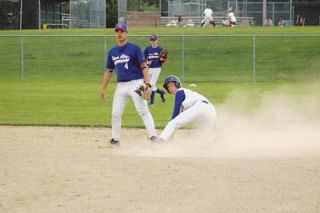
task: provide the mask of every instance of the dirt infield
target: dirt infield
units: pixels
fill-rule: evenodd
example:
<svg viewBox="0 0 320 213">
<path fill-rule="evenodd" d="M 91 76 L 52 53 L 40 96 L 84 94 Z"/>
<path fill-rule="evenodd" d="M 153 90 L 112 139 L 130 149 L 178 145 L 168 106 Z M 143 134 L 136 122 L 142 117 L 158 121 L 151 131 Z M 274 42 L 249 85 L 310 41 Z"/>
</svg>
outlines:
<svg viewBox="0 0 320 213">
<path fill-rule="evenodd" d="M 289 152 L 274 152 L 272 147 L 264 146 L 265 156 L 259 155 L 260 151 L 252 146 L 245 148 L 229 143 L 223 145 L 207 146 L 208 144 L 195 141 L 177 141 L 176 145 L 151 145 L 146 139 L 145 130 L 124 129 L 122 133 L 122 143 L 119 149 L 112 148 L 106 142 L 110 133 L 109 129 L 99 128 L 27 127 L 0 126 L 0 212 L 149 212 L 247 212 L 320 212 L 320 153 L 318 149 L 293 149 Z M 178 131 L 177 138 L 188 135 L 189 131 Z M 317 140 L 319 135 L 312 136 Z"/>
</svg>

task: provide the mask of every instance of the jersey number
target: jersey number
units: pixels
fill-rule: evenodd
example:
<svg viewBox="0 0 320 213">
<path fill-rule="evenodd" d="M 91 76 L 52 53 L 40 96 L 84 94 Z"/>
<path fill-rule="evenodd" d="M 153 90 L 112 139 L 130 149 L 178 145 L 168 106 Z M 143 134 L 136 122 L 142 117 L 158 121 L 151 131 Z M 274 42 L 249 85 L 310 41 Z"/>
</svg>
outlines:
<svg viewBox="0 0 320 213">
<path fill-rule="evenodd" d="M 127 70 L 128 68 L 128 64 L 127 62 L 124 66 Z"/>
</svg>

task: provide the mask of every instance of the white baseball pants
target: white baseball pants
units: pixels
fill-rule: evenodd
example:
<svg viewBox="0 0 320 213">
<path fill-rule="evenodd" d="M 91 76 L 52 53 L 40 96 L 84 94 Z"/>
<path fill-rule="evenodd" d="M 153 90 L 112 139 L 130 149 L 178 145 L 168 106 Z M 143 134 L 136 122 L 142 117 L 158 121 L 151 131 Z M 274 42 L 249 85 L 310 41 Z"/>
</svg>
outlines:
<svg viewBox="0 0 320 213">
<path fill-rule="evenodd" d="M 153 92 L 157 91 L 157 87 L 156 85 L 161 72 L 161 68 L 160 67 L 158 68 L 149 68 L 150 77 L 152 86 L 152 91 L 155 91 Z"/>
<path fill-rule="evenodd" d="M 199 125 L 209 125 L 214 122 L 214 121 L 216 117 L 216 112 L 215 107 L 211 104 L 210 103 L 200 100 L 195 103 L 195 104 L 184 111 L 182 112 L 168 123 L 165 128 L 162 132 L 159 138 L 165 141 L 169 140 L 173 134 L 175 130 L 192 122 L 199 122 Z"/>
<path fill-rule="evenodd" d="M 210 16 L 206 16 L 203 21 L 204 23 L 203 27 L 209 26 L 211 21 L 213 21 L 213 18 Z"/>
<path fill-rule="evenodd" d="M 123 112 L 129 100 L 132 99 L 134 103 L 136 110 L 142 119 L 148 133 L 149 137 L 153 136 L 157 136 L 154 122 L 153 118 L 148 108 L 147 101 L 141 97 L 134 91 L 143 83 L 143 79 L 137 79 L 139 80 L 134 80 L 127 82 L 119 82 L 118 81 L 113 100 L 112 113 L 112 138 L 116 140 L 120 140 L 121 123 L 122 117 Z"/>
</svg>

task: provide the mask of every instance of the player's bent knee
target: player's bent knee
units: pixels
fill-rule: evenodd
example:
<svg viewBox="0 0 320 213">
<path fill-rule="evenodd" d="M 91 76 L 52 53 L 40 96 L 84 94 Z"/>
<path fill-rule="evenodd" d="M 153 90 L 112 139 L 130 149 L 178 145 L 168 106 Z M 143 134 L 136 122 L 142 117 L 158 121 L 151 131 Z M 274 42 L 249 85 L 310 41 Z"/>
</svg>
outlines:
<svg viewBox="0 0 320 213">
<path fill-rule="evenodd" d="M 112 112 L 112 117 L 113 119 L 117 119 L 121 118 L 121 114 L 117 112 Z"/>
<path fill-rule="evenodd" d="M 145 110 L 139 110 L 138 113 L 140 117 L 141 115 L 141 117 L 149 113 L 150 113 L 148 109 L 143 109 Z"/>
<path fill-rule="evenodd" d="M 169 121 L 167 125 L 172 129 L 177 129 L 178 128 L 176 120 L 172 120 L 170 121 Z"/>
</svg>

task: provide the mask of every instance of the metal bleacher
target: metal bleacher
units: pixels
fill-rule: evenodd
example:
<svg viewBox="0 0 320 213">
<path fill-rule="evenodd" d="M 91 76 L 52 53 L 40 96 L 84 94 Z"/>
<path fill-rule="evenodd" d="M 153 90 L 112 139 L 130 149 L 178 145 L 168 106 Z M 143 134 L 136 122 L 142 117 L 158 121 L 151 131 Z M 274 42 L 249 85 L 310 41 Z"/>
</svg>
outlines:
<svg viewBox="0 0 320 213">
<path fill-rule="evenodd" d="M 182 18 L 182 22 L 180 23 L 178 22 L 178 18 L 177 16 L 173 17 L 163 16 L 161 18 L 161 26 L 178 26 L 176 27 L 183 26 L 189 26 L 200 27 L 203 19 L 204 19 L 204 17 L 198 16 L 181 16 Z M 250 26 L 254 25 L 254 18 L 252 17 L 237 17 L 237 26 Z M 224 20 L 226 20 L 226 17 L 222 16 L 213 16 L 213 19 L 217 27 L 218 26 L 224 26 Z"/>
<path fill-rule="evenodd" d="M 84 19 L 80 19 L 79 17 L 71 17 L 71 15 L 66 13 L 63 13 L 61 16 L 61 24 L 59 24 L 63 27 L 70 27 L 77 28 L 86 27 L 90 27 L 90 25 L 89 21 Z"/>
</svg>

